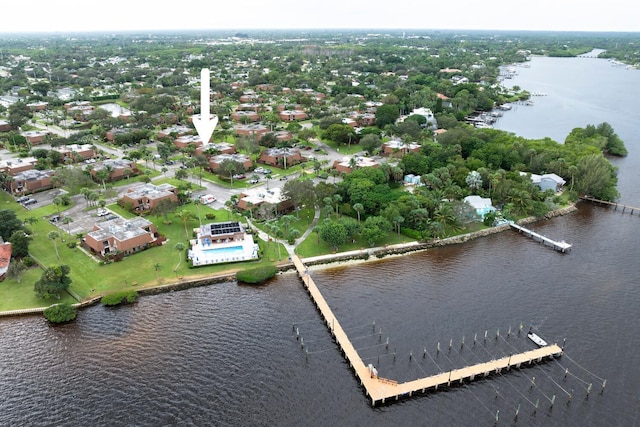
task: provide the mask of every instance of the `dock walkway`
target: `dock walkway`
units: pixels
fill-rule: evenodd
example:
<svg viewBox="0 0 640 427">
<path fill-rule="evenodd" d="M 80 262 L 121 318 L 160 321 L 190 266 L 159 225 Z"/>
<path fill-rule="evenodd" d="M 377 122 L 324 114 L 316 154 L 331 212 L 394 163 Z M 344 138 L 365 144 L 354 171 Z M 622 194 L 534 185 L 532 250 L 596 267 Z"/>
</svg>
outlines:
<svg viewBox="0 0 640 427">
<path fill-rule="evenodd" d="M 619 207 L 622 212 L 629 211 L 630 215 L 636 213 L 640 214 L 640 208 L 627 205 L 614 202 L 611 202 L 602 200 L 587 196 L 580 196 L 581 200 L 599 204 L 600 205 L 610 206 L 614 208 L 614 210 L 618 210 Z"/>
<path fill-rule="evenodd" d="M 299 257 L 293 255 L 292 260 L 304 284 L 330 331 L 371 401 L 373 406 L 391 401 L 397 400 L 401 397 L 409 397 L 416 393 L 423 393 L 436 390 L 442 386 L 450 386 L 455 383 L 461 383 L 499 373 L 504 369 L 519 368 L 523 365 L 541 362 L 546 358 L 556 357 L 562 355 L 562 349 L 555 344 L 474 365 L 427 377 L 402 383 L 383 378 L 373 377 L 368 367 L 362 360 L 335 316 Z"/>
<path fill-rule="evenodd" d="M 513 222 L 510 222 L 510 226 L 517 231 L 531 238 L 536 241 L 542 242 L 543 244 L 547 244 L 554 249 L 563 253 L 567 252 L 571 249 L 572 245 L 564 241 L 556 241 L 535 232 Z"/>
</svg>

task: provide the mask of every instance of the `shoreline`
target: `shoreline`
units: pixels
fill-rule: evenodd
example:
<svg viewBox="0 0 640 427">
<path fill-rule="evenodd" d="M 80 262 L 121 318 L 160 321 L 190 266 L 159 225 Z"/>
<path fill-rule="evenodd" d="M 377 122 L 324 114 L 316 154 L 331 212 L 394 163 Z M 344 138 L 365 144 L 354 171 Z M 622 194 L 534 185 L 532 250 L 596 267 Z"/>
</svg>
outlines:
<svg viewBox="0 0 640 427">
<path fill-rule="evenodd" d="M 357 265 L 363 263 L 401 256 L 407 253 L 425 251 L 435 248 L 464 243 L 471 240 L 503 232 L 511 228 L 508 224 L 502 225 L 464 234 L 422 243 L 415 241 L 398 244 L 316 256 L 300 259 L 305 265 L 319 269 L 333 268 L 341 266 Z M 178 281 L 146 287 L 142 285 L 136 290 L 139 296 L 153 295 L 221 283 L 235 281 L 235 269 L 231 269 L 227 272 L 213 276 L 198 277 L 197 275 L 183 278 Z M 572 213 L 578 209 L 574 203 L 569 206 L 552 211 L 540 218 L 534 217 L 523 218 L 515 223 L 522 225 L 547 220 Z M 9 317 L 36 314 L 40 314 L 50 306 L 45 307 L 20 309 L 0 312 L 0 317 Z M 100 294 L 72 305 L 78 309 L 82 309 L 98 303 L 105 294 Z M 277 265 L 279 275 L 296 269 L 291 260 Z"/>
</svg>

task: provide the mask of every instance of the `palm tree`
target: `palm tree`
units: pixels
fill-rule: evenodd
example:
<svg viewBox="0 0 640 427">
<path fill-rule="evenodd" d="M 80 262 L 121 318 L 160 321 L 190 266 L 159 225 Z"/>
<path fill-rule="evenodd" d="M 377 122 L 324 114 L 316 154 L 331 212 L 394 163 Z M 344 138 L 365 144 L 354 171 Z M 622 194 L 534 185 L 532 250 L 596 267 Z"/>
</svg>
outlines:
<svg viewBox="0 0 640 427">
<path fill-rule="evenodd" d="M 61 237 L 59 232 L 55 231 L 52 231 L 47 234 L 48 239 L 49 239 L 53 241 L 56 254 L 58 259 L 60 259 L 60 258 L 57 247 L 56 239 L 60 238 Z"/>
<path fill-rule="evenodd" d="M 359 223 L 361 219 L 361 214 L 364 210 L 364 208 L 363 204 L 359 203 L 355 203 L 352 207 L 357 213 L 358 221 Z"/>
<path fill-rule="evenodd" d="M 185 230 L 185 234 L 188 241 L 189 237 L 189 236 L 187 228 L 187 224 L 190 220 L 194 219 L 194 214 L 190 211 L 186 209 L 182 210 L 176 214 L 178 218 L 179 218 L 183 221 Z"/>
<path fill-rule="evenodd" d="M 72 217 L 68 216 L 64 216 L 66 217 L 62 218 L 62 223 L 66 225 L 67 225 L 69 235 L 71 235 L 70 224 L 70 223 L 74 221 Z"/>
<path fill-rule="evenodd" d="M 156 263 L 153 265 L 156 273 L 156 277 L 158 281 L 160 280 L 159 277 L 159 273 L 158 273 L 161 268 L 162 267 L 160 263 Z"/>
<path fill-rule="evenodd" d="M 179 261 L 177 265 L 174 270 L 174 273 L 176 273 L 181 263 L 182 259 L 182 252 L 184 251 L 185 247 L 185 246 L 183 243 L 179 242 L 174 246 L 174 248 L 179 254 Z"/>
</svg>

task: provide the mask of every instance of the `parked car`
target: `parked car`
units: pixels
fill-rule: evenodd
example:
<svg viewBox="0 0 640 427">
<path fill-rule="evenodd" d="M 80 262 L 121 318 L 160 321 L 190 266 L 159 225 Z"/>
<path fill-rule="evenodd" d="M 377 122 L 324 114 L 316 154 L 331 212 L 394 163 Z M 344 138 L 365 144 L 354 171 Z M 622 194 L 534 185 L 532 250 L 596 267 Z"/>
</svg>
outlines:
<svg viewBox="0 0 640 427">
<path fill-rule="evenodd" d="M 32 198 L 28 198 L 28 199 L 21 203 L 25 206 L 31 205 L 37 203 L 37 200 Z"/>
<path fill-rule="evenodd" d="M 256 178 L 252 179 L 248 182 L 251 184 L 255 184 L 259 183 L 259 179 L 254 179 Z"/>
<path fill-rule="evenodd" d="M 15 200 L 19 203 L 22 203 L 31 198 L 28 196 L 22 196 L 18 198 Z"/>
<path fill-rule="evenodd" d="M 282 176 L 278 179 L 281 181 L 286 181 L 288 179 L 287 176 Z"/>
<path fill-rule="evenodd" d="M 97 211 L 97 216 L 102 217 L 100 216 L 105 216 L 109 215 L 110 212 L 106 209 L 100 208 Z"/>
<path fill-rule="evenodd" d="M 235 174 L 237 175 L 233 175 L 233 179 L 242 179 L 246 178 L 246 176 L 242 174 Z"/>
<path fill-rule="evenodd" d="M 107 216 L 103 219 L 106 221 L 113 220 L 113 219 L 117 219 L 119 218 L 118 216 L 114 214 L 111 214 Z"/>
</svg>

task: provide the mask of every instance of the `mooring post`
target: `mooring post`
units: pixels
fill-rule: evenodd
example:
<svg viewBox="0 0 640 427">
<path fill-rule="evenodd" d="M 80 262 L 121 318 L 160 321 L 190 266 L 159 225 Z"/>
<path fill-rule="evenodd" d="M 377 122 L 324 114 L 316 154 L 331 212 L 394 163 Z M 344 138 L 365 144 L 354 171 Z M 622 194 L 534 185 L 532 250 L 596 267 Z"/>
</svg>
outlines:
<svg viewBox="0 0 640 427">
<path fill-rule="evenodd" d="M 602 387 L 600 393 L 600 394 L 604 394 L 603 393 L 605 389 L 607 380 L 605 379 L 603 382 Z"/>
<path fill-rule="evenodd" d="M 510 325 L 508 330 L 507 337 L 508 338 L 509 338 L 511 333 L 511 327 Z"/>
<path fill-rule="evenodd" d="M 373 320 L 373 331 L 375 331 L 375 324 L 376 324 L 375 320 Z"/>
<path fill-rule="evenodd" d="M 440 342 L 438 342 L 437 345 L 437 352 L 439 355 L 440 349 Z"/>
<path fill-rule="evenodd" d="M 488 330 L 485 330 L 484 336 L 484 340 L 486 343 L 488 332 Z"/>
<path fill-rule="evenodd" d="M 464 347 L 465 339 L 464 335 L 463 335 L 461 344 L 461 348 Z"/>
<path fill-rule="evenodd" d="M 300 340 L 301 344 L 301 347 L 304 348 L 304 341 L 302 336 Z"/>
<path fill-rule="evenodd" d="M 534 388 L 532 387 L 535 386 L 535 378 L 537 377 L 533 376 L 531 382 L 531 384 L 530 389 Z"/>
<path fill-rule="evenodd" d="M 567 406 L 572 400 L 572 398 L 574 393 L 574 389 L 571 389 L 571 393 L 570 391 L 568 402 L 567 400 Z"/>
<path fill-rule="evenodd" d="M 451 337 L 450 341 L 448 349 L 449 349 L 449 353 L 451 351 L 452 343 L 452 339 Z"/>
<path fill-rule="evenodd" d="M 305 349 L 306 360 L 308 361 L 308 356 L 309 354 L 308 349 Z"/>
<path fill-rule="evenodd" d="M 536 401 L 536 403 L 534 409 L 534 413 L 536 412 L 539 406 L 539 397 Z"/>
<path fill-rule="evenodd" d="M 561 349 L 562 350 L 564 351 L 564 348 L 566 344 L 566 336 L 563 340 L 563 343 Z"/>
<path fill-rule="evenodd" d="M 475 346 L 477 339 L 477 333 L 475 333 L 474 336 L 474 346 Z"/>
<path fill-rule="evenodd" d="M 413 354 L 412 355 L 413 351 L 411 350 L 410 352 L 409 359 L 412 360 Z"/>
<path fill-rule="evenodd" d="M 495 421 L 496 426 L 499 420 L 499 410 L 496 410 Z"/>
<path fill-rule="evenodd" d="M 427 353 L 426 347 L 424 347 L 423 354 L 423 358 L 426 358 L 426 351 Z"/>
<path fill-rule="evenodd" d="M 568 368 L 565 368 L 565 371 L 563 380 L 566 381 L 567 376 L 569 372 Z"/>
<path fill-rule="evenodd" d="M 379 328 L 379 342 L 381 342 L 382 332 L 381 328 Z"/>
<path fill-rule="evenodd" d="M 586 396 L 587 400 L 589 396 L 592 388 L 592 383 L 589 383 L 587 390 Z"/>
<path fill-rule="evenodd" d="M 499 334 L 499 329 L 498 327 L 496 334 L 496 340 L 498 340 L 500 333 Z"/>
<path fill-rule="evenodd" d="M 299 330 L 296 326 L 296 339 L 299 340 Z"/>
<path fill-rule="evenodd" d="M 515 420 L 517 420 L 520 409 L 520 405 L 519 403 L 515 413 Z"/>
<path fill-rule="evenodd" d="M 555 402 L 556 395 L 555 394 L 552 397 L 551 402 L 551 406 L 552 408 Z"/>
<path fill-rule="evenodd" d="M 386 342 L 386 348 L 388 351 L 389 343 L 389 337 L 387 337 Z"/>
<path fill-rule="evenodd" d="M 518 336 L 520 336 L 520 334 L 523 329 L 523 325 L 524 324 L 520 323 L 518 332 Z"/>
</svg>

